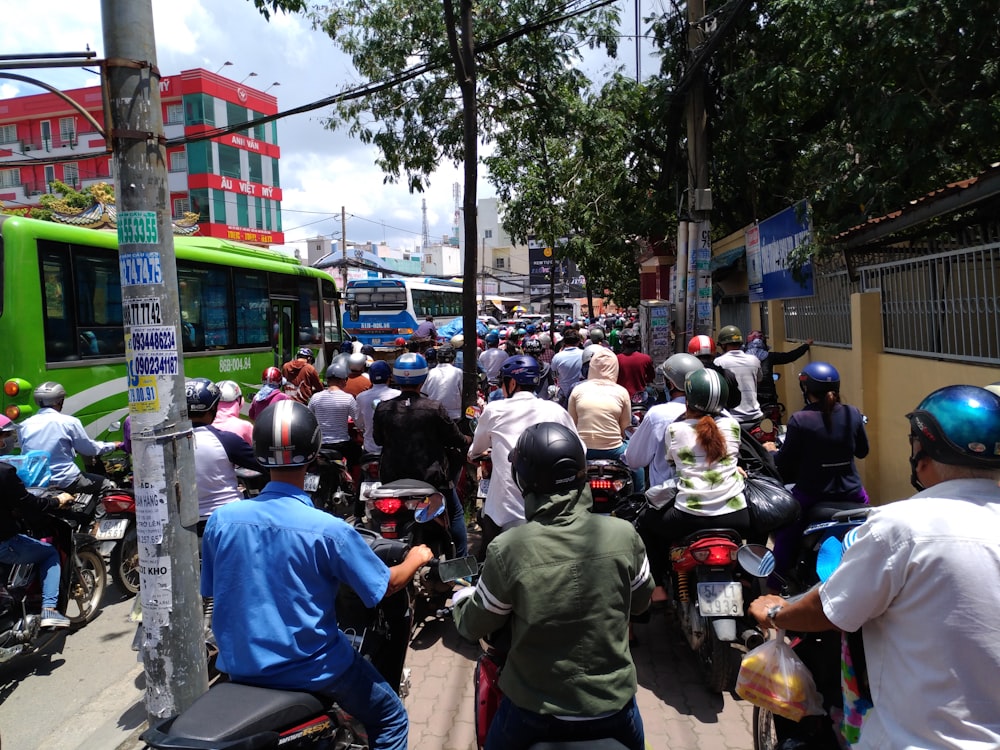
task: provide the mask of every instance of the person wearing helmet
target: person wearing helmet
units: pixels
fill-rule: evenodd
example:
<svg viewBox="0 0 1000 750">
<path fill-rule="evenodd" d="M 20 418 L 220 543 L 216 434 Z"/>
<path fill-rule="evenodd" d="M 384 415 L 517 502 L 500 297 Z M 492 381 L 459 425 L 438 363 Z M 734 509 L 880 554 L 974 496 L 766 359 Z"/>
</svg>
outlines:
<svg viewBox="0 0 1000 750">
<path fill-rule="evenodd" d="M 537 340 L 541 343 L 542 349 L 541 353 L 536 358 L 541 365 L 550 365 L 554 357 L 555 353 L 553 346 L 553 337 L 547 332 L 543 332 L 537 336 Z"/>
<path fill-rule="evenodd" d="M 433 557 L 426 545 L 414 546 L 399 565 L 387 567 L 373 552 L 360 533 L 340 518 L 315 508 L 303 488 L 306 471 L 320 449 L 322 434 L 314 415 L 304 405 L 285 399 L 265 409 L 254 424 L 253 449 L 260 466 L 270 470 L 271 480 L 255 498 L 228 504 L 212 514 L 205 530 L 202 555 L 201 595 L 214 598 L 213 632 L 219 648 L 218 664 L 234 682 L 322 694 L 365 725 L 372 748 L 407 749 L 408 720 L 400 699 L 378 671 L 356 651 L 338 626 L 336 601 L 342 583 L 348 585 L 368 608 L 405 587 L 419 568 Z"/>
<path fill-rule="evenodd" d="M 722 328 L 719 333 L 718 342 L 724 353 L 713 361 L 716 366 L 732 372 L 735 377 L 740 395 L 740 402 L 727 410 L 742 424 L 752 425 L 760 421 L 763 415 L 757 396 L 757 388 L 762 376 L 761 362 L 757 357 L 744 351 L 742 347 L 744 342 L 742 332 L 735 326 L 729 325 Z"/>
<path fill-rule="evenodd" d="M 96 493 L 116 488 L 115 482 L 104 476 L 80 471 L 75 460 L 78 454 L 84 456 L 99 456 L 123 448 L 123 443 L 92 440 L 78 418 L 62 413 L 67 392 L 60 383 L 48 381 L 37 385 L 33 392 L 34 399 L 39 408 L 38 412 L 25 420 L 20 426 L 20 445 L 23 453 L 37 450 L 49 453 L 51 474 L 50 486 L 72 493 Z M 98 506 L 98 515 L 103 515 L 103 506 Z"/>
<path fill-rule="evenodd" d="M 547 362 L 544 362 L 542 358 L 545 351 L 542 341 L 538 338 L 529 338 L 524 344 L 525 355 L 533 358 L 539 364 L 539 382 L 535 392 L 539 397 L 545 400 L 550 400 L 550 387 L 555 385 L 551 368 Z"/>
<path fill-rule="evenodd" d="M 509 455 L 511 475 L 524 499 L 526 523 L 501 534 L 490 544 L 479 582 L 455 594 L 454 620 L 460 635 L 474 641 L 509 625 L 513 642 L 500 680 L 504 696 L 489 729 L 486 748 L 525 748 L 539 743 L 610 737 L 631 750 L 644 750 L 643 724 L 636 702 L 636 670 L 628 647 L 629 616 L 647 610 L 652 586 L 644 546 L 632 526 L 621 519 L 591 513 L 592 498 L 587 480 L 585 455 L 578 436 L 563 423 L 540 422 L 525 428 Z"/>
<path fill-rule="evenodd" d="M 347 458 L 349 467 L 358 464 L 360 457 L 360 449 L 351 438 L 350 423 L 357 420 L 357 407 L 355 398 L 345 390 L 350 374 L 349 354 L 340 354 L 335 356 L 326 373 L 328 387 L 312 396 L 308 405 L 309 410 L 315 415 L 323 436 L 323 445 L 336 449 Z"/>
<path fill-rule="evenodd" d="M 478 360 L 479 364 L 485 369 L 488 380 L 495 381 L 499 373 L 500 368 L 504 361 L 510 356 L 505 349 L 499 348 L 500 338 L 498 333 L 492 331 L 485 336 L 486 350 L 479 355 Z"/>
<path fill-rule="evenodd" d="M 557 404 L 535 398 L 540 379 L 540 366 L 534 358 L 526 355 L 517 355 L 506 360 L 501 367 L 499 375 L 502 398 L 487 403 L 479 419 L 468 454 L 471 458 L 490 451 L 493 465 L 493 471 L 483 510 L 482 537 L 479 551 L 481 557 L 490 542 L 502 531 L 525 523 L 523 496 L 511 479 L 511 468 L 508 458 L 520 435 L 530 426 L 543 421 L 562 424 L 576 436 L 576 427 L 566 410 Z"/>
<path fill-rule="evenodd" d="M 865 428 L 866 418 L 856 407 L 842 403 L 840 395 L 840 374 L 827 362 L 811 362 L 799 374 L 799 383 L 805 402 L 805 407 L 790 417 L 781 449 L 773 456 L 784 483 L 795 484 L 792 494 L 803 508 L 799 520 L 774 532 L 775 571 L 782 575 L 792 563 L 798 541 L 807 524 L 807 512 L 817 504 L 843 502 L 867 504 L 869 500 L 854 459 L 864 459 L 869 454 L 869 443 Z M 769 443 L 764 446 L 774 451 L 775 446 Z"/>
<path fill-rule="evenodd" d="M 356 425 L 363 435 L 363 448 L 365 452 L 374 455 L 381 455 L 381 446 L 374 441 L 373 432 L 373 415 L 377 404 L 400 395 L 401 391 L 389 385 L 389 381 L 392 373 L 392 367 L 386 361 L 376 361 L 371 366 L 369 372 L 372 387 L 362 392 L 356 397 L 357 407 L 357 416 Z"/>
<path fill-rule="evenodd" d="M 750 517 L 744 493 L 744 482 L 738 466 L 741 432 L 739 422 L 723 413 L 728 393 L 725 381 L 716 371 L 701 368 L 689 370 L 684 382 L 685 402 L 685 417 L 668 425 L 665 440 L 668 460 L 675 471 L 677 492 L 674 503 L 643 514 L 639 530 L 646 544 L 657 585 L 662 586 L 669 566 L 669 549 L 672 542 L 699 530 L 709 528 L 727 528 L 736 530 L 746 537 L 750 530 Z M 665 592 L 657 592 L 653 598 L 666 598 Z"/>
<path fill-rule="evenodd" d="M 221 506 L 243 498 L 236 472 L 236 466 L 257 471 L 261 470 L 250 447 L 238 434 L 218 428 L 214 424 L 221 398 L 221 391 L 217 384 L 206 378 L 190 378 L 185 381 L 185 391 L 188 415 L 193 428 L 195 470 L 199 509 L 198 535 L 202 534 L 207 519 Z"/>
<path fill-rule="evenodd" d="M 462 418 L 463 409 L 462 400 L 463 372 L 454 365 L 456 354 L 455 348 L 449 344 L 438 347 L 437 354 L 438 365 L 430 371 L 422 387 L 422 392 L 430 398 L 441 403 L 450 418 L 457 422 Z"/>
<path fill-rule="evenodd" d="M 344 391 L 356 398 L 360 393 L 371 388 L 371 382 L 366 372 L 368 362 L 365 354 L 359 352 L 348 355 L 349 375 L 347 381 L 343 387 Z"/>
<path fill-rule="evenodd" d="M 732 371 L 719 366 L 714 362 L 718 355 L 715 343 L 709 335 L 696 335 L 691 338 L 688 345 L 688 353 L 698 358 L 703 364 L 705 369 L 713 369 L 725 378 L 727 385 L 728 398 L 726 406 L 727 411 L 731 411 L 740 405 L 742 397 L 736 376 Z"/>
<path fill-rule="evenodd" d="M 414 332 L 413 336 L 417 338 L 424 339 L 434 342 L 438 338 L 437 330 L 434 324 L 434 319 L 432 315 L 426 315 L 424 320 L 418 326 Z"/>
<path fill-rule="evenodd" d="M 567 404 L 571 388 L 581 379 L 582 352 L 579 335 L 574 328 L 567 328 L 563 335 L 562 345 L 560 349 L 553 357 L 551 361 L 551 367 L 559 388 L 561 403 Z"/>
<path fill-rule="evenodd" d="M 648 467 L 650 486 L 661 485 L 674 477 L 674 469 L 668 460 L 665 445 L 667 427 L 686 412 L 684 384 L 687 374 L 705 367 L 696 357 L 689 354 L 679 353 L 668 358 L 661 367 L 665 380 L 668 396 L 668 403 L 656 404 L 650 408 L 629 441 L 623 459 L 632 470 L 641 470 Z"/>
<path fill-rule="evenodd" d="M 220 398 L 215 419 L 212 424 L 220 430 L 231 432 L 238 435 L 250 446 L 252 440 L 252 423 L 241 418 L 241 409 L 244 402 L 241 388 L 235 381 L 229 380 L 219 381 Z"/>
<path fill-rule="evenodd" d="M 630 398 L 644 391 L 655 380 L 655 370 L 652 358 L 639 350 L 640 343 L 638 334 L 630 329 L 622 331 L 620 336 L 621 352 L 616 355 L 619 363 L 619 372 L 618 383 L 628 391 Z"/>
<path fill-rule="evenodd" d="M 779 352 L 772 350 L 768 347 L 765 335 L 760 330 L 753 330 L 747 336 L 746 351 L 759 359 L 761 363 L 761 374 L 757 389 L 758 401 L 766 412 L 765 406 L 777 405 L 779 401 L 774 379 L 773 366 L 790 363 L 800 359 L 810 348 L 814 339 L 808 339 L 801 345 L 788 352 Z"/>
<path fill-rule="evenodd" d="M 846 632 L 862 631 L 873 707 L 865 714 L 857 747 L 931 748 L 1000 747 L 1000 693 L 996 689 L 996 676 L 1000 670 L 1000 647 L 993 624 L 1000 618 L 1000 590 L 994 572 L 1000 569 L 1000 397 L 981 387 L 954 384 L 932 391 L 909 414 L 909 454 L 913 483 L 921 490 L 908 499 L 883 504 L 866 520 L 828 578 L 793 603 L 772 594 L 755 599 L 748 610 L 764 627 L 808 631 L 836 629 Z"/>
<path fill-rule="evenodd" d="M 604 329 L 596 325 L 589 329 L 588 336 L 589 343 L 586 346 L 598 345 L 610 348 L 610 347 L 606 340 Z"/>
<path fill-rule="evenodd" d="M 587 458 L 617 459 L 624 454 L 626 447 L 623 437 L 624 430 L 631 426 L 631 402 L 627 391 L 617 383 L 618 373 L 618 359 L 610 349 L 599 345 L 590 345 L 581 356 L 590 356 L 587 378 L 573 388 L 567 405 L 568 411 L 587 447 Z M 645 485 L 644 471 L 633 471 L 635 492 L 641 492 Z"/>
<path fill-rule="evenodd" d="M 312 350 L 307 347 L 303 347 L 298 350 L 295 358 L 283 365 L 282 374 L 285 381 L 284 386 L 286 394 L 291 398 L 303 404 L 307 404 L 313 394 L 322 390 L 324 386 L 314 365 L 315 360 Z"/>
<path fill-rule="evenodd" d="M 625 327 L 625 323 L 624 319 L 620 317 L 616 317 L 609 333 L 608 334 L 608 341 L 616 355 L 622 351 L 621 340 L 621 333 Z"/>
<path fill-rule="evenodd" d="M 449 342 L 453 349 L 457 351 L 464 349 L 464 334 L 454 334 L 449 341 Z"/>
<path fill-rule="evenodd" d="M 72 494 L 64 493 L 55 496 L 50 493 L 36 495 L 28 491 L 18 474 L 15 466 L 2 460 L 12 449 L 17 437 L 17 426 L 5 416 L 0 415 L 0 563 L 11 565 L 20 563 L 37 565 L 38 578 L 42 587 L 42 594 L 40 628 L 66 628 L 70 626 L 70 620 L 58 611 L 58 601 L 61 570 L 58 551 L 50 544 L 34 538 L 22 532 L 22 519 L 29 518 L 64 507 L 75 500 Z"/>
<path fill-rule="evenodd" d="M 261 379 L 262 385 L 252 400 L 248 413 L 251 422 L 255 421 L 260 412 L 276 401 L 287 399 L 289 397 L 283 392 L 284 379 L 279 368 L 271 366 L 265 369 L 262 374 Z"/>
<path fill-rule="evenodd" d="M 441 403 L 420 392 L 428 374 L 427 362 L 421 354 L 407 353 L 397 358 L 393 365 L 392 383 L 401 390 L 401 395 L 381 402 L 375 409 L 372 420 L 374 442 L 382 446 L 382 457 L 380 463 L 380 480 L 385 483 L 401 479 L 414 479 L 429 483 L 443 492 L 448 499 L 450 526 L 458 557 L 465 556 L 467 551 L 467 532 L 462 505 L 455 490 L 452 478 L 458 470 L 451 457 L 459 453 L 463 456 L 471 440 L 460 431 Z"/>
</svg>

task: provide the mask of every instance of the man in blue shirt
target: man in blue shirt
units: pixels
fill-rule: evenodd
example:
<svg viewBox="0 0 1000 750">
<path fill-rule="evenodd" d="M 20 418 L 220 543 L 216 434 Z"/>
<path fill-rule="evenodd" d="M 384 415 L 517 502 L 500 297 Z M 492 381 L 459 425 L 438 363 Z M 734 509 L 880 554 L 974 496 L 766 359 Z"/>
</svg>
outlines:
<svg viewBox="0 0 1000 750">
<path fill-rule="evenodd" d="M 321 446 L 321 432 L 314 415 L 302 404 L 288 399 L 268 407 L 255 422 L 252 447 L 259 463 L 270 470 L 272 479 L 257 497 L 228 504 L 212 513 L 205 530 L 202 557 L 202 595 L 214 597 L 213 629 L 219 648 L 218 667 L 236 682 L 283 689 L 323 693 L 366 726 L 372 750 L 406 750 L 408 725 L 405 708 L 390 684 L 355 650 L 338 625 L 335 603 L 340 583 L 348 584 L 368 608 L 404 587 L 433 554 L 424 544 L 411 549 L 402 563 L 389 569 L 378 559 L 356 530 L 341 519 L 314 508 L 303 487 L 306 470 Z"/>
<path fill-rule="evenodd" d="M 582 351 L 579 347 L 580 338 L 575 329 L 567 328 L 562 341 L 563 345 L 559 352 L 552 357 L 551 367 L 559 387 L 560 401 L 564 405 L 568 402 L 569 392 L 576 383 L 581 380 Z"/>
</svg>

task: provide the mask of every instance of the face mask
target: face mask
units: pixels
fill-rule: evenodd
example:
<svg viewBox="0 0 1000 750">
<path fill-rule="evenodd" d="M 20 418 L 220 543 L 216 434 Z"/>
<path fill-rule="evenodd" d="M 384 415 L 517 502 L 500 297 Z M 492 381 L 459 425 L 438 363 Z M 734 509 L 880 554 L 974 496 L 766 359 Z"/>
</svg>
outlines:
<svg viewBox="0 0 1000 750">
<path fill-rule="evenodd" d="M 911 470 L 910 483 L 918 492 L 926 489 L 919 480 L 917 476 L 917 465 L 920 460 L 928 455 L 922 448 L 915 454 L 913 452 L 913 443 L 914 437 L 911 435 L 910 440 L 911 455 L 909 459 Z"/>
</svg>

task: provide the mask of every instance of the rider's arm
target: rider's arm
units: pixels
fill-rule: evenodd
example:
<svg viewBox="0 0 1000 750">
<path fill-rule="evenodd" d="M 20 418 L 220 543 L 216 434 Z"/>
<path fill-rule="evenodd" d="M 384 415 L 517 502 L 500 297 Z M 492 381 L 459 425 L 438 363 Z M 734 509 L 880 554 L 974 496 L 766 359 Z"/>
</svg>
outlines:
<svg viewBox="0 0 1000 750">
<path fill-rule="evenodd" d="M 869 452 L 869 443 L 865 426 L 865 418 L 858 409 L 854 408 L 856 414 L 852 414 L 852 418 L 858 421 L 854 438 L 854 456 L 857 458 L 865 458 Z"/>
<path fill-rule="evenodd" d="M 105 454 L 118 449 L 121 445 L 120 443 L 99 441 L 93 440 L 88 436 L 80 421 L 74 418 L 66 423 L 66 428 L 71 439 L 74 450 L 79 454 L 85 456 L 96 456 Z"/>
<path fill-rule="evenodd" d="M 810 343 L 805 343 L 788 352 L 778 352 L 773 350 L 768 352 L 768 358 L 772 365 L 779 365 L 793 362 L 805 354 L 810 349 Z"/>
<path fill-rule="evenodd" d="M 420 545 L 411 548 L 402 562 L 389 568 L 389 579 L 385 596 L 389 596 L 401 590 L 410 582 L 417 571 L 434 557 L 433 552 L 425 545 Z"/>
<path fill-rule="evenodd" d="M 501 566 L 495 556 L 493 543 L 487 548 L 486 559 L 481 576 L 475 588 L 474 594 L 458 603 L 454 608 L 453 615 L 457 630 L 464 638 L 474 641 L 500 629 L 506 624 L 512 613 L 512 599 L 508 584 L 499 573 Z"/>
<path fill-rule="evenodd" d="M 657 449 L 663 450 L 663 440 L 657 440 L 655 433 L 655 422 L 658 420 L 646 418 L 641 422 L 629 441 L 623 456 L 625 463 L 632 469 L 636 470 L 649 466 L 652 462 Z"/>
<path fill-rule="evenodd" d="M 252 448 L 236 433 L 220 430 L 212 425 L 206 425 L 207 429 L 214 434 L 224 448 L 228 459 L 232 464 L 251 470 L 268 473 L 255 459 Z"/>
<path fill-rule="evenodd" d="M 805 632 L 817 632 L 836 629 L 835 625 L 830 621 L 824 612 L 818 587 L 814 587 L 794 603 L 776 595 L 767 595 L 757 598 L 750 604 L 749 612 L 763 628 L 774 628 Z M 780 607 L 772 618 L 768 618 L 768 612 Z"/>
<path fill-rule="evenodd" d="M 1 464 L 0 469 L 0 497 L 12 507 L 19 509 L 24 515 L 33 515 L 37 513 L 55 509 L 61 506 L 59 498 L 47 493 L 37 496 L 28 491 L 22 481 L 18 476 L 14 467 L 8 464 Z"/>
<path fill-rule="evenodd" d="M 493 429 L 492 426 L 492 408 L 485 408 L 476 427 L 471 445 L 468 452 L 469 459 L 485 452 L 492 447 L 491 437 Z"/>
</svg>

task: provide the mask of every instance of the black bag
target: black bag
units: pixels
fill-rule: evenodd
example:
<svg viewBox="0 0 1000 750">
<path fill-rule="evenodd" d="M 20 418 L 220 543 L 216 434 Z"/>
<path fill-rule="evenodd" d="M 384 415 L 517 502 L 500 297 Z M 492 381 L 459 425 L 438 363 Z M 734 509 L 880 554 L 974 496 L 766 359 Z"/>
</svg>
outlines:
<svg viewBox="0 0 1000 750">
<path fill-rule="evenodd" d="M 751 521 L 751 526 L 756 532 L 769 533 L 777 529 L 795 522 L 799 518 L 801 511 L 800 505 L 791 493 L 779 481 L 762 474 L 750 474 L 745 479 L 744 495 L 746 499 Z"/>
</svg>

